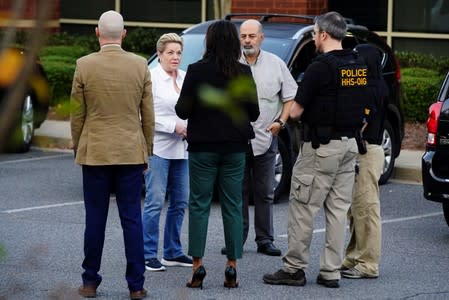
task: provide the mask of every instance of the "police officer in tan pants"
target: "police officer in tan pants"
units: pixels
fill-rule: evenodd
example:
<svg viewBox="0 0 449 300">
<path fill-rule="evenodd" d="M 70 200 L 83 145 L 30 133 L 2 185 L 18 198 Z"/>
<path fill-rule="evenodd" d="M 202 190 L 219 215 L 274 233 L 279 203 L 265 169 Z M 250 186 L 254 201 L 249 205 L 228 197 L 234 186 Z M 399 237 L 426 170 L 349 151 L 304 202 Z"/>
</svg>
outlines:
<svg viewBox="0 0 449 300">
<path fill-rule="evenodd" d="M 380 199 L 378 182 L 382 172 L 384 161 L 384 152 L 382 147 L 383 129 L 387 102 L 385 98 L 388 94 L 388 88 L 382 77 L 381 57 L 379 51 L 373 46 L 366 44 L 358 45 L 355 49 L 364 60 L 368 68 L 368 77 L 369 81 L 368 88 L 372 97 L 372 105 L 374 113 L 367 120 L 367 125 L 363 132 L 367 150 L 366 154 L 356 156 L 359 164 L 359 172 L 355 180 L 353 195 L 353 202 L 348 213 L 348 217 L 350 229 L 350 236 L 341 270 L 341 276 L 352 279 L 367 278 L 377 278 L 379 274 L 379 265 L 381 253 L 381 230 Z"/>
<path fill-rule="evenodd" d="M 301 286 L 306 284 L 305 269 L 309 266 L 309 261 L 314 219 L 319 210 L 323 205 L 326 221 L 325 245 L 320 258 L 320 271 L 316 283 L 329 288 L 338 288 L 345 235 L 346 214 L 351 204 L 355 170 L 355 160 L 357 152 L 357 144 L 355 140 L 355 132 L 361 128 L 361 118 L 367 80 L 366 75 L 366 66 L 353 50 L 343 50 L 341 42 L 346 34 L 346 24 L 341 15 L 335 12 L 330 12 L 316 18 L 313 34 L 317 51 L 321 53 L 307 68 L 302 82 L 290 111 L 290 117 L 297 120 L 300 116 L 304 127 L 304 143 L 293 170 L 289 205 L 288 226 L 288 250 L 283 259 L 283 267 L 275 273 L 263 275 L 263 281 L 268 284 L 294 285 Z"/>
</svg>

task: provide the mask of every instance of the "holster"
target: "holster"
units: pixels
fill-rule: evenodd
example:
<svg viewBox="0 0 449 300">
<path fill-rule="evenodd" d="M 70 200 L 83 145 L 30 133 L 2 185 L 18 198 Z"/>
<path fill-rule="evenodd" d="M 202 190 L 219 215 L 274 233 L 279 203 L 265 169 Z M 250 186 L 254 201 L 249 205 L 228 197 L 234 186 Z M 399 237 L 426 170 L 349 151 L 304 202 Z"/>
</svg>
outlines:
<svg viewBox="0 0 449 300">
<path fill-rule="evenodd" d="M 320 127 L 316 127 L 315 132 L 316 130 L 316 135 L 318 139 L 319 143 L 324 145 L 329 143 L 331 139 L 333 130 L 332 127 L 328 126 L 322 126 Z"/>
<path fill-rule="evenodd" d="M 366 143 L 364 139 L 363 138 L 363 134 L 361 130 L 359 129 L 358 128 L 355 132 L 355 137 L 358 149 L 359 154 L 365 154 L 367 151 Z"/>
<path fill-rule="evenodd" d="M 304 141 L 308 142 L 310 141 L 313 149 L 317 149 L 320 147 L 320 143 L 324 145 L 329 143 L 331 138 L 332 128 L 328 126 L 318 127 L 311 127 L 305 124 L 304 123 L 303 130 Z"/>
</svg>

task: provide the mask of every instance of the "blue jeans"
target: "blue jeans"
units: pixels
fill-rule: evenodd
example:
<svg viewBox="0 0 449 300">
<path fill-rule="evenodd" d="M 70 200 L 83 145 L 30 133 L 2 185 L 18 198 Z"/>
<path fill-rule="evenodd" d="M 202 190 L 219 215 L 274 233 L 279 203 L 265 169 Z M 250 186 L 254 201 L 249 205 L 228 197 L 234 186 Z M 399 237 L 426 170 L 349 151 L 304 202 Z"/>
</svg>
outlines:
<svg viewBox="0 0 449 300">
<path fill-rule="evenodd" d="M 149 163 L 150 169 L 145 174 L 146 193 L 142 217 L 143 227 L 144 253 L 146 260 L 153 258 L 157 258 L 159 235 L 159 224 L 161 212 L 166 198 L 167 197 L 169 204 L 166 217 L 164 235 L 164 248 L 163 257 L 166 259 L 172 259 L 183 255 L 180 238 L 180 234 L 185 212 L 188 202 L 189 189 L 188 176 L 188 159 L 165 159 L 154 155 L 149 158 Z"/>
</svg>

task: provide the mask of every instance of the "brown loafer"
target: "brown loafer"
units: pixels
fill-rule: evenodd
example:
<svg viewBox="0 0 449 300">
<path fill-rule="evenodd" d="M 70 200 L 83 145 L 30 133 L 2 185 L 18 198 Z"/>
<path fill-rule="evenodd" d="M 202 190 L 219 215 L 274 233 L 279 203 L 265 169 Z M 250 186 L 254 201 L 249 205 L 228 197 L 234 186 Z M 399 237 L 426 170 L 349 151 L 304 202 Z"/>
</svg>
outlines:
<svg viewBox="0 0 449 300">
<path fill-rule="evenodd" d="M 96 292 L 97 286 L 93 285 L 83 285 L 79 287 L 78 292 L 80 296 L 87 298 L 95 298 L 96 296 Z"/>
<path fill-rule="evenodd" d="M 142 289 L 142 290 L 131 292 L 130 293 L 130 299 L 142 299 L 146 298 L 147 294 L 147 290 L 146 289 Z"/>
</svg>

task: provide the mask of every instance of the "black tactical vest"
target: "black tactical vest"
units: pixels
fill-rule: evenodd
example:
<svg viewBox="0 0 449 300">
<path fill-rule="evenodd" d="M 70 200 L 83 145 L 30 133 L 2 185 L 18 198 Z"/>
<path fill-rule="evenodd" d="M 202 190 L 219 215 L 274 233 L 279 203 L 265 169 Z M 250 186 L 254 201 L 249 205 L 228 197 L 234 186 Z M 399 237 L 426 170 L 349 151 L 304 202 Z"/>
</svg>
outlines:
<svg viewBox="0 0 449 300">
<path fill-rule="evenodd" d="M 365 112 L 365 108 L 367 108 L 366 89 L 368 82 L 368 70 L 363 60 L 354 50 L 346 55 L 337 55 L 330 53 L 326 53 L 319 56 L 315 59 L 329 65 L 329 71 L 334 74 L 334 81 L 336 88 L 336 95 L 321 95 L 317 96 L 314 103 L 310 108 L 310 112 L 306 121 L 310 127 L 314 128 L 327 127 L 331 127 L 334 134 L 340 132 L 344 133 L 353 132 L 358 128 L 362 128 Z"/>
</svg>

